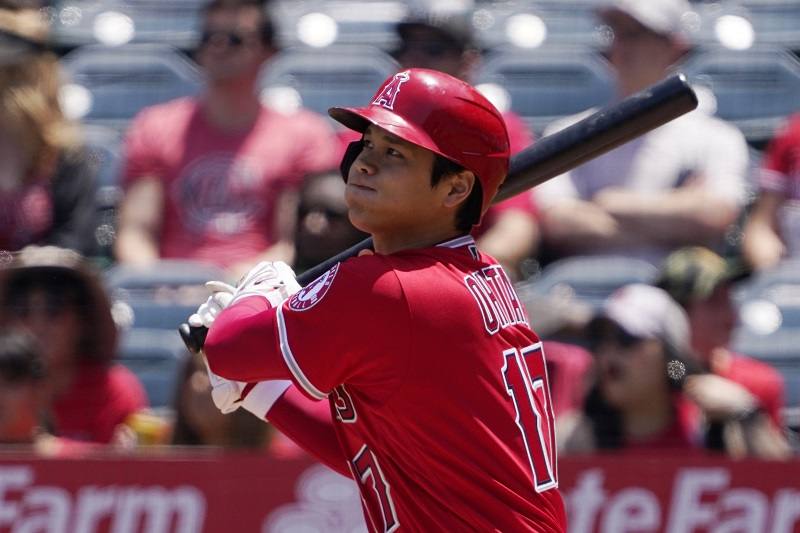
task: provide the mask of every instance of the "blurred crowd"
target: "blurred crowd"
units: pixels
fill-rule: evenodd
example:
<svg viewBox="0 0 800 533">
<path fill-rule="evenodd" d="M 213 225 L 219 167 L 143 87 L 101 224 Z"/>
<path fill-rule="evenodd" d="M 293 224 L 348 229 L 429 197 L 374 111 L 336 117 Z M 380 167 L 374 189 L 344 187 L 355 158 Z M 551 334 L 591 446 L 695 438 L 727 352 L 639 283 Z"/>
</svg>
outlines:
<svg viewBox="0 0 800 533">
<path fill-rule="evenodd" d="M 278 433 L 243 410 L 224 417 L 214 407 L 202 358 L 185 352 L 177 359 L 173 389 L 160 393 L 172 400 L 158 406 L 140 373 L 119 356 L 133 325 L 109 288 L 107 272 L 124 268 L 146 280 L 170 261 L 208 265 L 233 282 L 259 260 L 282 260 L 301 272 L 365 238 L 348 222 L 339 163 L 352 137 L 315 112 L 300 108 L 289 113 L 266 106 L 255 89 L 259 78 L 281 48 L 268 2 L 253 0 L 211 0 L 200 13 L 202 33 L 192 56 L 204 75 L 203 91 L 142 109 L 126 127 L 119 181 L 122 193 L 114 214 L 112 246 L 99 238 L 97 165 L 86 145 L 82 125 L 66 116 L 58 95 L 62 82 L 58 55 L 49 43 L 42 2 L 0 0 L 0 437 L 0 443 L 56 456 L 113 450 L 126 453 L 154 444 L 262 449 L 278 454 L 300 453 Z M 522 290 L 534 328 L 544 339 L 562 453 L 661 450 L 787 459 L 798 449 L 786 414 L 784 376 L 754 353 L 740 354 L 731 345 L 739 320 L 737 287 L 793 261 L 800 252 L 800 115 L 786 118 L 786 126 L 775 132 L 759 165 L 753 165 L 744 135 L 735 127 L 701 108 L 530 191 L 494 206 L 474 232 L 480 248 L 499 259 L 520 287 L 532 287 L 543 273 L 565 259 L 605 256 L 641 261 L 655 273 L 647 282 L 624 282 L 592 306 L 556 293 L 536 296 Z M 613 36 L 603 54 L 615 74 L 618 98 L 629 96 L 677 71 L 694 46 L 684 24 L 689 5 L 682 0 L 608 0 L 595 13 Z M 392 56 L 401 67 L 432 67 L 471 82 L 483 55 L 471 32 L 469 11 L 437 11 L 435 1 L 426 10 L 414 11 L 395 27 L 399 45 Z M 536 142 L 528 124 L 510 109 L 504 112 L 515 153 Z M 551 123 L 545 134 L 563 128 L 593 111 Z"/>
</svg>

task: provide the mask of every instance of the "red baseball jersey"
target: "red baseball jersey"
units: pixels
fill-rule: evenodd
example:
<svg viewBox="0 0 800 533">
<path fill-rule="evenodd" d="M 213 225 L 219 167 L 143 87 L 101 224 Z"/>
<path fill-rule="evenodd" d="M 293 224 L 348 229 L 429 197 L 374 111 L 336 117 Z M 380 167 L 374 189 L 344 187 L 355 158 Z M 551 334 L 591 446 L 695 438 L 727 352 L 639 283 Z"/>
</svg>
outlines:
<svg viewBox="0 0 800 533">
<path fill-rule="evenodd" d="M 566 530 L 565 511 L 558 487 L 553 414 L 541 341 L 529 327 L 527 315 L 505 272 L 492 258 L 479 253 L 472 238 L 467 236 L 428 248 L 354 258 L 340 263 L 280 306 L 260 314 L 265 326 L 261 344 L 273 353 L 249 353 L 249 363 L 268 367 L 270 355 L 282 357 L 296 385 L 310 397 L 330 401 L 338 440 L 355 480 L 359 483 L 367 521 L 372 531 L 519 531 L 558 532 Z M 238 365 L 222 353 L 208 359 L 225 375 L 225 365 Z"/>
</svg>

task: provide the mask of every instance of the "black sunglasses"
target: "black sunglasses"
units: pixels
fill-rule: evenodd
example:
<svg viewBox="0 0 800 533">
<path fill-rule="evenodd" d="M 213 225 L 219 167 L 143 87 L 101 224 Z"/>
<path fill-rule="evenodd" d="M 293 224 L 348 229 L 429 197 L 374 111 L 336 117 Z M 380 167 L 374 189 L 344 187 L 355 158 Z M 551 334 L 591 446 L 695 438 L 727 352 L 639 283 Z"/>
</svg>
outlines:
<svg viewBox="0 0 800 533">
<path fill-rule="evenodd" d="M 647 339 L 633 335 L 613 323 L 606 321 L 603 321 L 590 324 L 588 334 L 590 350 L 594 351 L 601 346 L 611 344 L 626 349 L 632 347 Z"/>
<path fill-rule="evenodd" d="M 245 43 L 246 37 L 236 31 L 228 30 L 204 30 L 201 36 L 200 43 L 203 46 L 213 43 L 214 44 L 220 44 L 224 43 L 232 47 L 237 47 L 241 46 Z"/>
<path fill-rule="evenodd" d="M 435 58 L 440 58 L 450 54 L 458 54 L 464 51 L 457 46 L 446 43 L 434 41 L 409 41 L 403 43 L 396 52 L 396 56 L 401 56 L 411 52 L 418 52 L 423 54 L 428 57 Z"/>
</svg>

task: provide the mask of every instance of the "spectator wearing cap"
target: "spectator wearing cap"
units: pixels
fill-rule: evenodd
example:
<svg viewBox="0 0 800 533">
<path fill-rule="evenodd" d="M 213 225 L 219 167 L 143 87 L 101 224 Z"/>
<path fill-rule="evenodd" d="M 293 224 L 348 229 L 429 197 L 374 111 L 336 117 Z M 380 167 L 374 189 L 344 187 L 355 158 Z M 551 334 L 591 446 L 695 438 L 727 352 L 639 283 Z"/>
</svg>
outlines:
<svg viewBox="0 0 800 533">
<path fill-rule="evenodd" d="M 160 257 L 200 260 L 225 268 L 236 278 L 260 260 L 281 260 L 291 263 L 298 188 L 306 175 L 338 165 L 339 145 L 325 118 L 302 108 L 287 114 L 261 104 L 256 87 L 261 65 L 278 51 L 273 24 L 260 0 L 213 0 L 204 9 L 202 37 L 195 56 L 207 79 L 202 95 L 177 99 L 142 110 L 134 119 L 126 135 L 123 178 L 125 194 L 121 204 L 115 252 L 119 262 L 137 265 L 153 265 Z"/>
<path fill-rule="evenodd" d="M 800 258 L 800 112 L 791 118 L 788 123 L 775 137 L 768 146 L 758 178 L 759 193 L 744 228 L 743 243 L 743 253 L 749 265 L 757 271 L 773 267 L 786 258 Z"/>
<path fill-rule="evenodd" d="M 590 347 L 595 356 L 595 381 L 585 399 L 581 412 L 568 413 L 559 418 L 559 448 L 566 453 L 585 453 L 601 450 L 685 450 L 702 448 L 702 433 L 700 412 L 680 391 L 681 370 L 693 365 L 689 344 L 689 324 L 685 313 L 664 291 L 648 285 L 632 284 L 613 292 L 587 327 Z"/>
<path fill-rule="evenodd" d="M 57 436 L 89 442 L 110 443 L 121 425 L 132 415 L 148 405 L 143 386 L 133 373 L 114 361 L 117 348 L 117 330 L 111 314 L 111 307 L 98 275 L 87 261 L 74 251 L 60 248 L 31 246 L 24 249 L 14 257 L 13 262 L 0 267 L 0 329 L 20 328 L 41 341 L 41 356 L 48 375 L 41 385 L 48 396 L 53 429 Z"/>
<path fill-rule="evenodd" d="M 581 413 L 565 413 L 557 422 L 560 449 L 565 453 L 585 453 L 601 450 L 619 450 L 627 452 L 659 451 L 721 450 L 734 457 L 751 456 L 775 459 L 788 457 L 791 451 L 767 417 L 760 415 L 753 397 L 743 386 L 721 376 L 705 373 L 690 345 L 690 321 L 684 310 L 663 290 L 649 285 L 632 284 L 613 292 L 587 327 L 589 343 L 596 360 L 594 382 L 585 399 Z"/>
<path fill-rule="evenodd" d="M 443 72 L 469 82 L 480 62 L 481 54 L 475 42 L 470 9 L 463 7 L 455 8 L 447 5 L 437 9 L 435 5 L 425 11 L 415 11 L 395 27 L 400 41 L 395 57 L 404 68 L 428 68 Z M 532 192 L 526 192 L 490 208 L 482 223 L 473 233 L 481 249 L 496 258 L 513 278 L 522 276 L 521 263 L 537 252 L 540 238 L 538 215 Z M 533 134 L 518 115 L 509 110 L 501 110 L 507 126 L 512 154 L 518 152 L 533 143 Z"/>
<path fill-rule="evenodd" d="M 699 244 L 714 247 L 721 246 L 726 230 L 737 217 L 744 199 L 744 186 L 748 163 L 748 151 L 743 135 L 734 127 L 712 116 L 704 109 L 698 109 L 544 184 L 537 189 L 544 239 L 549 253 L 555 256 L 590 254 L 616 254 L 644 259 L 657 266 L 671 250 L 684 245 Z M 610 28 L 613 37 L 606 53 L 616 74 L 619 97 L 626 97 L 658 82 L 676 70 L 691 49 L 690 36 L 682 25 L 691 6 L 684 0 L 618 0 L 598 8 L 599 20 Z M 553 125 L 550 131 L 562 128 L 580 118 L 574 117 Z"/>
<path fill-rule="evenodd" d="M 17 251 L 29 244 L 48 244 L 71 248 L 86 254 L 93 254 L 96 250 L 95 172 L 83 143 L 79 126 L 64 116 L 58 100 L 60 73 L 57 56 L 46 47 L 47 28 L 39 10 L 22 8 L 6 3 L 0 5 L 0 126 L 0 250 Z"/>
<path fill-rule="evenodd" d="M 712 251 L 701 247 L 687 247 L 671 253 L 663 264 L 656 284 L 668 292 L 685 310 L 689 319 L 691 345 L 705 374 L 688 378 L 685 390 L 699 403 L 709 405 L 709 409 L 714 411 L 716 421 L 734 418 L 747 419 L 753 427 L 767 421 L 770 427 L 757 430 L 759 442 L 765 449 L 757 448 L 753 451 L 769 457 L 782 456 L 788 446 L 781 432 L 784 384 L 783 379 L 775 369 L 760 361 L 732 351 L 728 348 L 737 320 L 731 297 L 732 286 L 748 274 L 738 261 L 727 261 Z"/>
</svg>

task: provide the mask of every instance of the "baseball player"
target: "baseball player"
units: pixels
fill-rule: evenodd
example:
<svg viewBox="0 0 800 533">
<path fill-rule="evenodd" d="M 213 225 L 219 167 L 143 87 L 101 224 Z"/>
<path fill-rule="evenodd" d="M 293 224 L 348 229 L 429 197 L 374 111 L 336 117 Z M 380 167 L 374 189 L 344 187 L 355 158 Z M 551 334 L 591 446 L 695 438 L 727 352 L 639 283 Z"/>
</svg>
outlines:
<svg viewBox="0 0 800 533">
<path fill-rule="evenodd" d="M 496 109 L 470 85 L 432 69 L 409 69 L 389 77 L 366 108 L 331 108 L 332 118 L 363 135 L 360 141 L 351 144 L 342 163 L 349 217 L 355 226 L 373 236 L 374 252 L 341 262 L 300 291 L 290 268 L 281 263 L 260 263 L 234 288 L 211 282 L 214 294 L 190 319 L 191 325 L 210 327 L 204 350 L 214 379 L 214 402 L 225 412 L 241 406 L 270 421 L 329 466 L 359 482 L 366 521 L 371 531 L 515 531 L 562 532 L 567 527 L 563 502 L 559 494 L 552 409 L 541 341 L 529 326 L 527 315 L 502 267 L 477 249 L 469 232 L 489 206 L 508 170 L 509 144 L 504 121 Z M 329 402 L 332 421 L 315 419 L 307 405 L 323 399 Z"/>
</svg>

